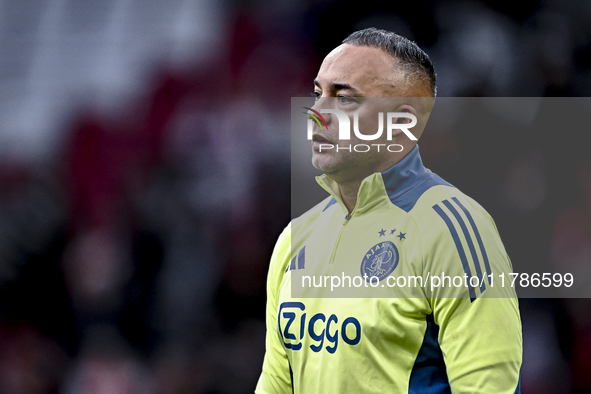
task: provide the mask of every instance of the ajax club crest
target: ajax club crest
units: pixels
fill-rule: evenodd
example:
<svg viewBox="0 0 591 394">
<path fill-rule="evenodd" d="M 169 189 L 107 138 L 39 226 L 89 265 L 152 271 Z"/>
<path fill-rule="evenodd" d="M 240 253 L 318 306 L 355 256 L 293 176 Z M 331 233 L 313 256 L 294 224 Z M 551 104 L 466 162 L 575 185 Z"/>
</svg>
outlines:
<svg viewBox="0 0 591 394">
<path fill-rule="evenodd" d="M 364 276 L 366 281 L 369 282 L 372 277 L 376 277 L 381 281 L 393 272 L 397 266 L 399 261 L 399 253 L 397 247 L 391 241 L 385 241 L 377 244 L 368 250 L 365 255 L 361 264 L 361 275 Z"/>
</svg>

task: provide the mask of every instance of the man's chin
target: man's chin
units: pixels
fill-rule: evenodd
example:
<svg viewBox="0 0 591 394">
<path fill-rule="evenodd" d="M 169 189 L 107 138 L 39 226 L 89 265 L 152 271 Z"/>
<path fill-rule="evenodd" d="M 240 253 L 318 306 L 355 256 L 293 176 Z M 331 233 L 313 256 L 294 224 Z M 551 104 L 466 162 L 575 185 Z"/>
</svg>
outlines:
<svg viewBox="0 0 591 394">
<path fill-rule="evenodd" d="M 321 171 L 325 174 L 330 176 L 330 174 L 332 174 L 338 171 L 338 167 L 336 163 L 333 163 L 323 160 L 320 158 L 313 157 L 312 162 L 313 166 L 317 169 Z"/>
<path fill-rule="evenodd" d="M 330 172 L 331 168 L 331 165 L 324 160 L 322 160 L 326 158 L 320 157 L 319 156 L 321 155 L 314 154 L 312 158 L 312 165 L 317 169 L 325 173 Z"/>
</svg>

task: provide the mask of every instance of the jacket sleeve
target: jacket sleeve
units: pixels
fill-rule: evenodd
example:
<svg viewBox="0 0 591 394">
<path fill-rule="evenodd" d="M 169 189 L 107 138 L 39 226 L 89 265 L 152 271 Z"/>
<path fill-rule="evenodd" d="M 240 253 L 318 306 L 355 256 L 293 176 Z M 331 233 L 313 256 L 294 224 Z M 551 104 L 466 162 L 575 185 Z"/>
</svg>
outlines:
<svg viewBox="0 0 591 394">
<path fill-rule="evenodd" d="M 292 394 L 292 384 L 290 366 L 280 334 L 278 331 L 277 316 L 278 300 L 278 293 L 283 272 L 286 268 L 282 262 L 289 261 L 291 250 L 291 239 L 290 226 L 288 226 L 279 237 L 272 256 L 267 281 L 266 332 L 266 351 L 263 363 L 262 372 L 255 390 L 256 394 Z"/>
<path fill-rule="evenodd" d="M 503 288 L 499 276 L 503 273 L 507 279 L 512 268 L 493 221 L 483 208 L 467 197 L 454 197 L 433 206 L 429 217 L 430 227 L 421 237 L 424 253 L 424 268 L 431 276 L 435 275 L 446 282 L 437 287 L 429 286 L 426 290 L 430 301 L 434 320 L 439 327 L 438 341 L 443 355 L 449 383 L 453 394 L 467 393 L 474 394 L 482 393 L 509 394 L 519 392 L 519 382 L 522 357 L 522 333 L 518 302 L 514 289 L 509 286 L 506 279 Z M 462 276 L 462 285 L 457 278 L 455 284 L 447 280 Z M 474 286 L 466 285 L 470 277 Z"/>
</svg>

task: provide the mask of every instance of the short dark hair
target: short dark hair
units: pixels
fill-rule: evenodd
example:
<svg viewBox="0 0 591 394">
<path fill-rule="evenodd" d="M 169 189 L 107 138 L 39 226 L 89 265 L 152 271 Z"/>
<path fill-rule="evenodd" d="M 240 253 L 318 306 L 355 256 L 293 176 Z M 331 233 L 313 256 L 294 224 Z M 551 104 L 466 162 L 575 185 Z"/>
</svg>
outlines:
<svg viewBox="0 0 591 394">
<path fill-rule="evenodd" d="M 373 27 L 354 32 L 347 37 L 342 43 L 351 45 L 372 47 L 380 49 L 398 59 L 409 77 L 424 81 L 428 84 L 432 94 L 435 98 L 436 92 L 436 74 L 432 63 L 428 55 L 414 42 L 393 32 L 374 28 Z"/>
</svg>

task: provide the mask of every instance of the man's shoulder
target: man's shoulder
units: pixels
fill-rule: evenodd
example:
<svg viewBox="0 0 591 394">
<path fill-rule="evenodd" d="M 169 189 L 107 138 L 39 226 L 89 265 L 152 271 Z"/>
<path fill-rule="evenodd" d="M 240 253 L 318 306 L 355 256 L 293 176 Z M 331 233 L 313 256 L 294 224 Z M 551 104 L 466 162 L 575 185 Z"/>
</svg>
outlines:
<svg viewBox="0 0 591 394">
<path fill-rule="evenodd" d="M 277 282 L 281 279 L 276 278 L 276 276 L 281 277 L 285 271 L 286 267 L 292 257 L 292 249 L 297 246 L 302 238 L 313 229 L 315 223 L 327 207 L 333 206 L 335 199 L 329 196 L 303 214 L 291 220 L 277 239 L 271 260 L 270 272 Z"/>
<path fill-rule="evenodd" d="M 436 174 L 429 172 L 428 175 L 419 181 L 414 183 L 409 187 L 401 190 L 399 189 L 390 189 L 386 181 L 385 183 L 386 191 L 393 205 L 394 205 L 408 213 L 409 213 L 417 209 L 417 205 L 420 201 L 424 203 L 425 200 L 437 193 L 444 193 L 455 190 L 454 186 L 447 182 Z"/>
<path fill-rule="evenodd" d="M 489 228 L 491 233 L 497 233 L 496 226 L 491 216 L 478 202 L 455 187 L 444 181 L 445 183 L 438 182 L 424 191 L 415 203 L 412 209 L 408 212 L 413 218 L 420 228 L 423 234 L 432 234 L 436 239 L 438 234 L 445 233 L 457 228 L 457 232 L 461 233 L 465 229 L 470 229 L 475 232 L 480 228 L 484 227 Z"/>
<path fill-rule="evenodd" d="M 338 204 L 335 198 L 331 196 L 328 196 L 313 207 L 298 217 L 292 219 L 291 224 L 292 228 L 297 228 L 307 223 L 317 220 L 320 215 L 325 211 L 334 205 L 338 205 Z"/>
<path fill-rule="evenodd" d="M 405 190 L 390 191 L 386 184 L 386 190 L 392 204 L 414 216 L 425 210 L 431 210 L 435 204 L 446 204 L 446 201 L 453 201 L 458 200 L 471 209 L 486 212 L 483 207 L 456 187 L 445 180 L 438 175 L 429 171 L 429 175 Z"/>
<path fill-rule="evenodd" d="M 422 213 L 434 211 L 437 212 L 439 207 L 445 207 L 452 210 L 456 209 L 465 212 L 469 212 L 483 214 L 489 217 L 488 213 L 479 203 L 456 187 L 448 183 L 435 174 L 432 174 L 430 178 L 426 183 L 432 183 L 423 186 L 424 190 L 420 194 L 409 213 L 413 214 L 413 216 L 421 216 Z M 455 206 L 454 209 L 449 207 Z"/>
<path fill-rule="evenodd" d="M 285 228 L 277 240 L 277 244 L 286 243 L 290 243 L 294 233 L 298 233 L 300 229 L 308 227 L 316 221 L 324 211 L 331 207 L 332 205 L 337 204 L 336 200 L 331 196 L 329 196 L 301 215 L 291 220 Z"/>
</svg>

